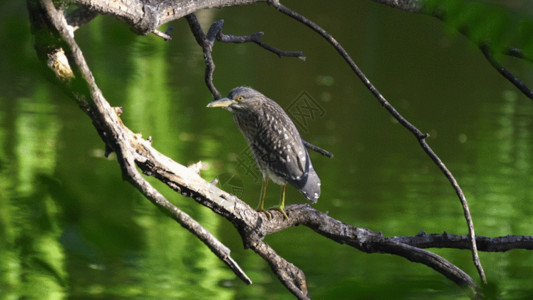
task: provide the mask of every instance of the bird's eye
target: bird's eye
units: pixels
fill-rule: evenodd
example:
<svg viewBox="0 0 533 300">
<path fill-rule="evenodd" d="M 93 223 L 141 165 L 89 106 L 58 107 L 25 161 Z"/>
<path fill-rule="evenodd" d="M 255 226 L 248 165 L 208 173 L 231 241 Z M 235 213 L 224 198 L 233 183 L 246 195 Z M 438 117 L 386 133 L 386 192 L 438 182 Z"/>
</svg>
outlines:
<svg viewBox="0 0 533 300">
<path fill-rule="evenodd" d="M 244 97 L 242 96 L 238 96 L 236 99 L 236 101 L 240 101 L 239 102 L 244 100 Z"/>
</svg>

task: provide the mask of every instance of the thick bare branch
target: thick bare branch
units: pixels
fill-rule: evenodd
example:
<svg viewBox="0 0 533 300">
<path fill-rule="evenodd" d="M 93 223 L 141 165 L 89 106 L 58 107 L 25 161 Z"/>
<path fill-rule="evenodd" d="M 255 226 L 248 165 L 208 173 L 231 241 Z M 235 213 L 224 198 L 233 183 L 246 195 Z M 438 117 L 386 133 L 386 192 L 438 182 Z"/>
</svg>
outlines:
<svg viewBox="0 0 533 300">
<path fill-rule="evenodd" d="M 183 17 L 201 9 L 212 8 L 218 8 L 230 6 L 250 4 L 266 0 L 197 0 L 193 1 L 173 0 L 166 0 L 162 1 L 156 0 L 122 0 L 118 1 L 98 0 L 71 0 L 69 3 L 85 7 L 91 11 L 112 16 L 126 23 L 136 32 L 144 35 L 152 33 L 160 26 L 169 22 Z"/>
<path fill-rule="evenodd" d="M 230 256 L 230 249 L 219 241 L 208 231 L 195 220 L 172 204 L 143 177 L 139 174 L 138 170 L 135 166 L 135 161 L 143 161 L 147 158 L 142 154 L 146 154 L 138 151 L 131 152 L 131 150 L 142 150 L 147 151 L 152 150 L 152 155 L 161 156 L 159 159 L 169 159 L 160 154 L 151 147 L 151 142 L 143 139 L 139 136 L 135 137 L 136 136 L 125 128 L 125 132 L 129 133 L 130 138 L 123 139 L 119 142 L 128 143 L 130 145 L 125 145 L 121 148 L 129 150 L 126 160 L 120 160 L 124 173 L 124 177 L 147 197 L 155 206 L 159 208 L 182 226 L 191 232 L 209 248 L 215 254 L 242 280 L 248 284 L 252 284 L 251 280 L 237 263 Z M 199 175 L 196 171 L 191 169 L 187 172 L 182 172 L 182 174 L 189 174 L 190 176 Z"/>
<path fill-rule="evenodd" d="M 74 28 L 72 29 L 75 30 L 89 22 L 99 15 L 99 13 L 90 10 L 85 7 L 81 7 L 77 9 L 66 15 L 67 23 Z"/>
<path fill-rule="evenodd" d="M 262 225 L 258 230 L 260 236 L 266 235 L 286 229 L 288 227 L 303 225 L 308 227 L 320 234 L 341 244 L 347 244 L 361 251 L 369 253 L 385 253 L 394 254 L 405 258 L 411 261 L 424 264 L 434 269 L 456 283 L 461 286 L 470 288 L 473 295 L 478 286 L 469 275 L 443 258 L 428 251 L 413 246 L 409 243 L 405 243 L 398 241 L 394 238 L 390 238 L 384 237 L 381 233 L 377 233 L 365 228 L 360 228 L 344 223 L 329 216 L 328 214 L 318 211 L 307 204 L 296 204 L 287 206 L 285 210 L 290 217 L 289 221 L 285 222 L 270 222 Z"/>
<path fill-rule="evenodd" d="M 427 234 L 423 231 L 415 236 L 403 236 L 391 238 L 392 240 L 420 248 L 444 248 L 469 249 L 470 247 L 469 237 L 464 235 L 455 235 L 446 233 L 440 234 Z M 494 238 L 481 236 L 476 236 L 476 239 L 479 251 L 492 252 L 504 252 L 515 249 L 520 249 L 533 250 L 533 236 L 509 236 L 495 237 Z"/>
<path fill-rule="evenodd" d="M 169 202 L 142 177 L 135 166 L 135 163 L 145 162 L 146 158 L 139 156 L 139 149 L 153 149 L 148 141 L 143 140 L 140 135 L 133 134 L 121 121 L 116 110 L 112 108 L 104 98 L 97 86 L 86 62 L 75 40 L 62 11 L 57 11 L 51 0 L 28 0 L 28 8 L 32 22 L 32 30 L 36 36 L 36 49 L 43 61 L 58 78 L 62 87 L 73 97 L 80 106 L 91 118 L 97 130 L 107 146 L 117 153 L 117 159 L 121 167 L 124 178 L 130 182 L 158 207 L 195 235 L 203 242 L 243 280 L 250 285 L 250 280 L 234 260 L 229 256 L 230 250 L 197 222 Z M 58 70 L 55 65 L 50 65 L 48 57 L 50 57 L 49 52 L 55 53 L 64 53 L 67 63 L 62 65 L 63 69 L 69 67 L 70 73 Z M 180 169 L 179 174 L 204 181 L 196 173 L 174 162 L 173 166 Z M 169 158 L 161 158 L 161 160 L 172 162 Z M 73 74 L 68 76 L 59 74 Z"/>
</svg>

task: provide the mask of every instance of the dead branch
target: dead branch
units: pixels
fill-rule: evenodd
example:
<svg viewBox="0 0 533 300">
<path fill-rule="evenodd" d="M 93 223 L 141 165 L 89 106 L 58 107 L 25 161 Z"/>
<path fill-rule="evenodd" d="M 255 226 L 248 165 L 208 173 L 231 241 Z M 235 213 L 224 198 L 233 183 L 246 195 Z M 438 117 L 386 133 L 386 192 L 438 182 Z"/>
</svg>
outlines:
<svg viewBox="0 0 533 300">
<path fill-rule="evenodd" d="M 96 84 L 82 53 L 73 37 L 73 33 L 69 28 L 62 11 L 56 9 L 51 0 L 28 0 L 28 6 L 32 27 L 32 31 L 36 37 L 36 49 L 43 62 L 56 77 L 61 85 L 92 120 L 95 127 L 106 144 L 110 148 L 117 154 L 117 159 L 122 170 L 124 179 L 130 182 L 138 189 L 155 205 L 169 215 L 181 225 L 195 235 L 203 242 L 245 282 L 251 285 L 251 281 L 234 260 L 229 256 L 230 250 L 219 241 L 196 221 L 168 201 L 142 177 L 135 165 L 141 162 L 147 163 L 147 157 L 139 154 L 144 150 L 149 151 L 146 155 L 156 156 L 158 160 L 166 162 L 172 169 L 167 171 L 184 176 L 189 180 L 203 181 L 198 174 L 164 156 L 151 147 L 151 143 L 131 131 L 122 123 L 116 110 L 112 108 L 104 98 Z M 59 68 L 57 64 L 49 64 L 51 53 L 55 56 L 61 52 L 61 58 L 64 62 Z M 187 182 L 182 184 L 187 187 Z"/>
<path fill-rule="evenodd" d="M 482 45 L 480 48 L 484 56 L 491 65 L 493 67 L 506 79 L 510 82 L 526 96 L 533 100 L 533 91 L 521 80 L 494 58 L 494 56 L 491 52 L 490 47 L 486 45 Z M 508 53 L 513 56 L 518 57 L 522 55 L 521 51 L 511 50 Z"/>
<path fill-rule="evenodd" d="M 444 248 L 465 249 L 469 249 L 469 240 L 468 236 L 462 235 L 462 236 L 450 234 L 445 232 L 442 234 L 427 234 L 423 231 L 415 236 L 411 236 L 393 237 L 392 240 L 420 248 Z M 492 252 L 504 252 L 515 249 L 520 249 L 533 250 L 533 237 L 529 236 L 509 236 L 498 237 L 490 238 L 492 237 L 476 236 L 476 239 L 479 251 Z"/>
<path fill-rule="evenodd" d="M 70 4 L 87 8 L 90 11 L 105 15 L 109 15 L 128 24 L 132 30 L 139 34 L 146 35 L 154 32 L 160 26 L 169 22 L 186 16 L 200 9 L 213 8 L 220 8 L 229 6 L 244 5 L 265 1 L 263 0 L 197 0 L 193 1 L 171 0 L 125 0 L 119 1 L 97 0 L 70 0 Z"/>
<path fill-rule="evenodd" d="M 431 159 L 435 163 L 451 184 L 457 195 L 461 203 L 468 228 L 471 242 L 471 246 L 474 263 L 483 282 L 486 283 L 486 277 L 480 261 L 476 245 L 474 224 L 471 216 L 466 198 L 462 190 L 457 181 L 452 174 L 439 157 L 432 149 L 429 145 L 426 140 L 429 134 L 425 134 L 401 115 L 386 99 L 370 81 L 349 55 L 338 41 L 330 34 L 317 24 L 296 12 L 283 5 L 277 0 L 271 0 L 268 3 L 284 14 L 307 26 L 316 32 L 332 45 L 350 67 L 356 75 L 380 103 L 384 107 L 388 110 L 391 115 L 404 127 L 415 136 L 423 150 Z"/>
<path fill-rule="evenodd" d="M 301 51 L 284 51 L 274 47 L 264 42 L 260 39 L 263 34 L 262 32 L 255 33 L 247 36 L 241 36 L 227 35 L 222 33 L 222 29 L 224 20 L 215 21 L 210 27 L 206 35 L 198 22 L 195 14 L 190 14 L 185 16 L 192 32 L 198 44 L 202 48 L 206 65 L 205 76 L 205 82 L 208 88 L 215 99 L 219 99 L 222 97 L 220 93 L 216 88 L 213 82 L 213 76 L 215 68 L 215 64 L 212 55 L 215 39 L 221 42 L 232 43 L 242 43 L 253 42 L 265 49 L 276 54 L 280 57 L 286 56 L 289 57 L 297 57 L 305 61 L 305 57 Z"/>
</svg>

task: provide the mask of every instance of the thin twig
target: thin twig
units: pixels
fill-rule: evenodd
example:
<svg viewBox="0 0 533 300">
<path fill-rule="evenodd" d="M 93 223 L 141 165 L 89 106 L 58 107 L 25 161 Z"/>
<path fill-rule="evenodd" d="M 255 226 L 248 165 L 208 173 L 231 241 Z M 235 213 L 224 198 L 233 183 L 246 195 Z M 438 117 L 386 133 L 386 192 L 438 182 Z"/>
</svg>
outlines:
<svg viewBox="0 0 533 300">
<path fill-rule="evenodd" d="M 263 33 L 261 32 L 245 36 L 237 36 L 222 34 L 222 28 L 224 23 L 223 19 L 215 21 L 210 27 L 206 35 L 204 32 L 195 15 L 193 13 L 186 16 L 190 28 L 197 42 L 202 48 L 206 67 L 204 79 L 207 86 L 214 98 L 215 99 L 219 99 L 222 97 L 220 93 L 216 88 L 213 82 L 213 76 L 215 68 L 215 64 L 212 55 L 213 48 L 215 40 L 227 43 L 242 43 L 253 42 L 265 49 L 276 54 L 280 57 L 286 56 L 289 57 L 296 57 L 305 61 L 305 57 L 301 51 L 287 51 L 281 50 L 266 43 L 260 39 Z"/>
<path fill-rule="evenodd" d="M 481 45 L 480 49 L 485 57 L 494 68 L 505 78 L 521 91 L 524 95 L 533 100 L 533 91 L 522 81 L 518 78 L 511 72 L 496 60 L 490 52 L 489 46 L 485 45 Z M 515 49 L 508 52 L 508 54 L 514 56 L 521 55 L 521 51 Z"/>
<path fill-rule="evenodd" d="M 222 42 L 231 43 L 242 43 L 253 42 L 265 49 L 272 52 L 280 57 L 296 57 L 300 59 L 305 61 L 306 58 L 301 51 L 287 51 L 281 50 L 266 43 L 261 40 L 261 38 L 265 33 L 261 32 L 254 33 L 250 35 L 244 36 L 238 36 L 223 34 L 222 31 L 218 31 L 217 40 Z"/>
<path fill-rule="evenodd" d="M 213 75 L 215 68 L 215 64 L 212 57 L 212 52 L 214 40 L 208 40 L 195 14 L 190 14 L 185 17 L 193 34 L 197 42 L 203 50 L 204 58 L 206 66 L 204 80 L 214 99 L 218 99 L 222 98 L 221 94 L 216 88 L 213 82 Z M 216 21 L 211 27 L 215 26 Z"/>
<path fill-rule="evenodd" d="M 459 198 L 462 205 L 465 217 L 467 222 L 472 248 L 472 252 L 474 263 L 483 282 L 486 283 L 486 277 L 484 271 L 480 262 L 476 244 L 474 226 L 466 199 L 462 190 L 454 177 L 444 164 L 427 143 L 426 139 L 429 135 L 422 132 L 403 117 L 385 98 L 370 81 L 352 59 L 339 42 L 336 41 L 331 34 L 315 23 L 298 13 L 281 4 L 278 0 L 269 0 L 268 3 L 282 13 L 290 17 L 307 26 L 319 34 L 331 44 L 344 59 L 362 82 L 378 100 L 389 112 L 396 120 L 416 137 L 424 151 L 434 162 L 444 174 L 451 184 Z"/>
<path fill-rule="evenodd" d="M 154 30 L 153 32 L 156 36 L 160 37 L 166 41 L 168 41 L 172 40 L 172 39 L 171 35 L 166 33 L 167 32 L 162 32 L 158 30 Z"/>
</svg>

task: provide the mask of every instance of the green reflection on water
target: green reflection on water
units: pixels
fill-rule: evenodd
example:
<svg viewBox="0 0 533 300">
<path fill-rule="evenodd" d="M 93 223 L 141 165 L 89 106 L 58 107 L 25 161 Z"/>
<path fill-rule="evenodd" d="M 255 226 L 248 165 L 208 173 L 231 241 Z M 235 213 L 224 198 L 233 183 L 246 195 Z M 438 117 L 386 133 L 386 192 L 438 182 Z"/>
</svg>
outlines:
<svg viewBox="0 0 533 300">
<path fill-rule="evenodd" d="M 184 230 L 179 230 L 173 221 L 153 216 L 142 215 L 137 220 L 145 231 L 147 239 L 147 250 L 139 262 L 139 268 L 145 270 L 138 277 L 153 295 L 169 297 L 188 298 L 192 297 L 230 299 L 233 292 L 216 284 L 232 278 L 231 272 L 224 268 L 221 263 L 209 250 Z M 180 111 L 183 107 L 178 100 L 169 96 L 167 81 L 169 67 L 166 54 L 168 46 L 158 41 L 151 40 L 148 45 L 145 39 L 138 39 L 133 48 L 133 53 L 140 53 L 133 61 L 137 75 L 131 78 L 128 101 L 125 105 L 125 110 L 132 113 L 128 118 L 153 135 L 154 141 L 159 150 L 170 154 L 175 153 L 179 159 L 179 150 L 182 142 L 177 138 L 177 133 L 188 129 L 187 122 L 179 122 L 180 127 L 171 120 L 181 119 L 172 112 Z M 218 225 L 219 218 L 214 217 L 211 211 L 194 205 L 185 205 L 193 208 L 192 215 L 210 231 L 215 233 Z M 214 145 L 213 141 L 203 140 L 204 144 L 199 147 L 200 153 L 209 149 L 208 144 Z M 177 282 L 172 278 L 180 278 Z"/>
<path fill-rule="evenodd" d="M 51 102 L 46 87 L 42 85 L 36 85 L 30 97 L 16 99 L 14 109 L 15 115 L 12 135 L 5 130 L 1 136 L 2 145 L 12 145 L 13 153 L 3 147 L 0 155 L 2 163 L 1 179 L 3 195 L 0 199 L 1 244 L 0 251 L 0 293 L 8 297 L 24 297 L 44 299 L 61 299 L 66 295 L 65 289 L 68 276 L 65 269 L 65 255 L 60 241 L 61 229 L 58 218 L 61 212 L 48 190 L 48 185 L 52 181 L 57 159 L 57 140 L 60 123 L 57 118 L 56 109 Z M 6 114 L 2 114 L 2 125 L 6 126 Z"/>
</svg>

